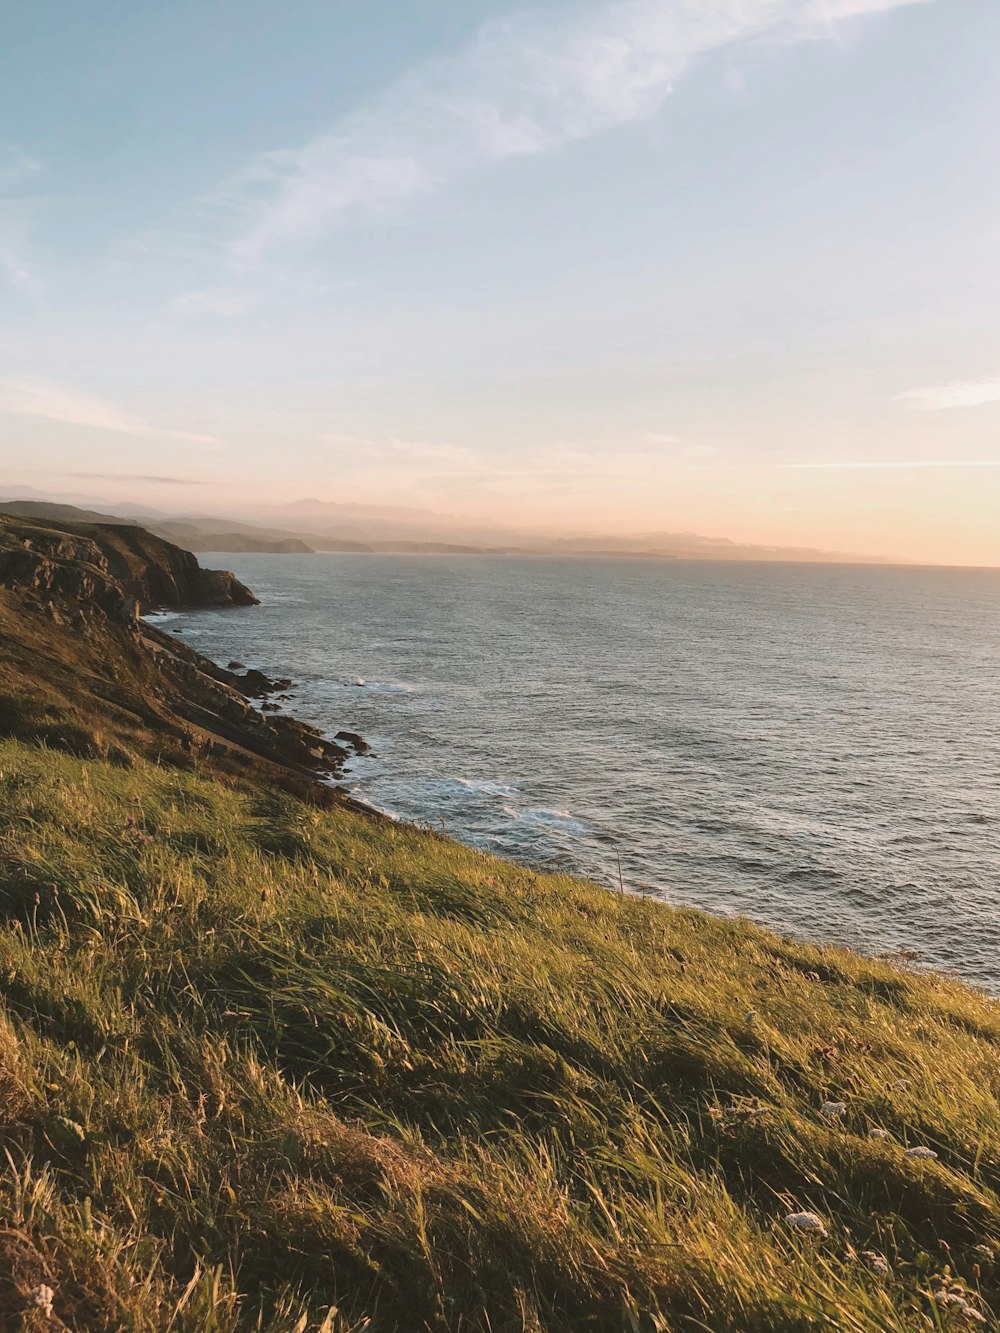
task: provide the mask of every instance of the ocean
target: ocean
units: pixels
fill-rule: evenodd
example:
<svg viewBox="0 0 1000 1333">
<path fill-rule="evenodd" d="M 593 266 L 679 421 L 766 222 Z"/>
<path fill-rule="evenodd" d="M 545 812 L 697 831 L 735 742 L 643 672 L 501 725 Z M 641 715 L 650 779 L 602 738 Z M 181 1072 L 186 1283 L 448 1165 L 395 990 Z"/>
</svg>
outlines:
<svg viewBox="0 0 1000 1333">
<path fill-rule="evenodd" d="M 915 965 L 943 968 L 1000 995 L 1000 571 L 827 565 L 700 563 L 658 560 L 366 555 L 202 556 L 202 564 L 233 569 L 263 601 L 257 608 L 169 614 L 162 625 L 223 665 L 232 659 L 296 681 L 288 711 L 329 731 L 361 731 L 377 756 L 352 762 L 343 782 L 356 796 L 401 819 L 426 822 L 470 844 L 545 868 L 576 871 L 604 884 L 755 921 L 801 937 L 845 944 L 870 953 L 913 951 Z"/>
</svg>

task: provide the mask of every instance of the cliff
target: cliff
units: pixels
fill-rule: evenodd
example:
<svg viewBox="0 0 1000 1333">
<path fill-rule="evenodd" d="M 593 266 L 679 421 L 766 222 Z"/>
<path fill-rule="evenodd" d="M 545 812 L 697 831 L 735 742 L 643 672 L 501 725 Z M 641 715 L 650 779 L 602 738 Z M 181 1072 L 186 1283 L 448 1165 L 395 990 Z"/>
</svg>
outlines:
<svg viewBox="0 0 1000 1333">
<path fill-rule="evenodd" d="M 229 572 L 203 569 L 193 554 L 135 525 L 74 523 L 54 520 L 36 521 L 0 514 L 0 586 L 32 588 L 40 595 L 92 601 L 96 596 L 108 610 L 108 596 L 118 595 L 136 604 L 141 613 L 157 607 L 200 607 L 245 606 L 258 604 L 253 594 Z"/>
<path fill-rule="evenodd" d="M 229 572 L 202 569 L 193 555 L 135 526 L 32 523 L 0 515 L 0 731 L 84 755 L 112 754 L 125 763 L 133 753 L 187 765 L 200 762 L 232 777 L 257 777 L 328 802 L 334 796 L 315 779 L 337 774 L 349 752 L 296 719 L 261 712 L 253 702 L 278 688 L 259 673 L 226 671 L 141 619 L 139 612 L 157 607 L 248 607 L 258 599 Z"/>
<path fill-rule="evenodd" d="M 48 527 L 85 524 L 129 528 L 144 527 L 146 531 L 189 552 L 265 553 L 274 554 L 312 554 L 315 549 L 295 534 L 275 532 L 239 524 L 235 521 L 220 523 L 217 519 L 179 520 L 164 518 L 153 518 L 141 525 L 135 520 L 55 502 L 31 500 L 0 500 L 0 513 L 23 519 Z"/>
</svg>

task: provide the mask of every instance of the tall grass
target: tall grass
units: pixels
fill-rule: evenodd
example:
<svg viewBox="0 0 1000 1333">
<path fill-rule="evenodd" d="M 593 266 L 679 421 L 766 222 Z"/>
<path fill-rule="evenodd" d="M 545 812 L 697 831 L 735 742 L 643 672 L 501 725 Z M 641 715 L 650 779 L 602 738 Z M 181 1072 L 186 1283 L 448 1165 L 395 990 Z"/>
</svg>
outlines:
<svg viewBox="0 0 1000 1333">
<path fill-rule="evenodd" d="M 614 1333 L 941 1329 L 979 1326 L 1000 1294 L 992 1252 L 1000 1243 L 1000 1007 L 960 985 L 725 921 L 518 868 L 435 836 L 262 793 L 256 796 L 139 760 L 130 768 L 6 741 L 0 751 L 0 1328 L 378 1333 Z M 827 1234 L 793 1231 L 785 1218 L 815 1212 Z M 907 1157 L 914 1145 L 933 1149 L 936 1159 Z"/>
</svg>

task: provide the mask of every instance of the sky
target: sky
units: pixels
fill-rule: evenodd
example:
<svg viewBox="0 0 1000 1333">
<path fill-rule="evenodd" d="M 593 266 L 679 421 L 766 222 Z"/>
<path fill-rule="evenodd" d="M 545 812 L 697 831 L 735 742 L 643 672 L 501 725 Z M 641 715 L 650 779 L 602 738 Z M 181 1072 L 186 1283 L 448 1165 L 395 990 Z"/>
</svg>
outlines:
<svg viewBox="0 0 1000 1333">
<path fill-rule="evenodd" d="M 518 527 L 573 534 L 679 531 L 947 563 L 1000 565 L 1000 7 L 995 0 L 549 0 L 518 6 L 498 0 L 214 0 L 38 1 L 0 8 L 0 493 L 71 494 L 189 513 L 238 513 L 304 498 L 404 505 Z"/>
</svg>

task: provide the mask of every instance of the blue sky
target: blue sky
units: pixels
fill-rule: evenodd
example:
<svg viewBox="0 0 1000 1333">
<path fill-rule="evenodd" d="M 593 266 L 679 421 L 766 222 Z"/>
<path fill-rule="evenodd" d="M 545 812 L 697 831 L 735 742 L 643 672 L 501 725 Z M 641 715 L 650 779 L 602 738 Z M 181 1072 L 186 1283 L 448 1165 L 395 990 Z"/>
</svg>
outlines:
<svg viewBox="0 0 1000 1333">
<path fill-rule="evenodd" d="M 398 504 L 564 531 L 693 529 L 740 538 L 1000 565 L 1000 264 L 1000 6 L 989 0 L 558 0 L 518 7 L 480 0 L 397 3 L 90 3 L 72 7 L 40 0 L 0 15 L 0 476 L 8 494 L 26 486 L 215 513 L 308 496 Z"/>
</svg>

